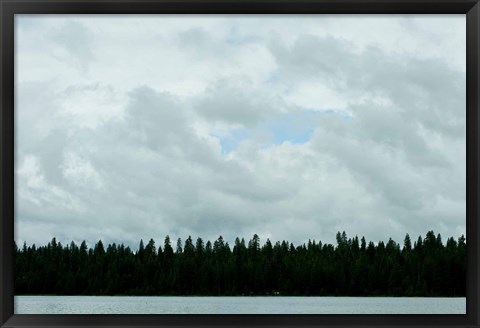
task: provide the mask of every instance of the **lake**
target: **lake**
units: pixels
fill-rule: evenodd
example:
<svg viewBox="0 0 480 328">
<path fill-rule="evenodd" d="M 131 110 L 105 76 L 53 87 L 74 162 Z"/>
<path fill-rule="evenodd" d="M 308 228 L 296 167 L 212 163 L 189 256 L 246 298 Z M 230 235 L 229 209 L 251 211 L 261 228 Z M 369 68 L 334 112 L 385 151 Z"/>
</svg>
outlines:
<svg viewBox="0 0 480 328">
<path fill-rule="evenodd" d="M 99 296 L 15 296 L 15 314 L 22 314 L 314 314 L 466 314 L 466 298 L 377 297 L 135 297 L 125 296 L 121 297 Z"/>
</svg>

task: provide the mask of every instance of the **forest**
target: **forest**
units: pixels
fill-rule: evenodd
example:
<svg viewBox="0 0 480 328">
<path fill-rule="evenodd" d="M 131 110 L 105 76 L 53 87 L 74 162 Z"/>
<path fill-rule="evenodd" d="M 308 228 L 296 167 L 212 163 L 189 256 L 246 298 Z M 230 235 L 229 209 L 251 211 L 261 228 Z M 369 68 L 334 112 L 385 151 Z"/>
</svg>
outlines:
<svg viewBox="0 0 480 328">
<path fill-rule="evenodd" d="M 286 241 L 273 243 L 268 239 L 262 244 L 258 235 L 254 235 L 248 242 L 237 237 L 232 248 L 221 236 L 212 243 L 199 238 L 195 241 L 189 236 L 184 242 L 178 239 L 174 250 L 170 237 L 166 236 L 162 246 L 157 246 L 152 238 L 147 244 L 141 241 L 136 251 L 127 246 L 112 244 L 105 246 L 100 240 L 90 249 L 84 240 L 79 246 L 73 242 L 65 246 L 53 239 L 46 246 L 24 245 L 20 249 L 15 244 L 15 295 L 219 295 L 340 296 L 436 296 L 457 297 L 466 295 L 466 241 L 463 235 L 456 240 L 451 236 L 444 244 L 440 234 L 429 231 L 423 239 L 421 235 L 413 242 L 407 233 L 401 246 L 390 238 L 387 242 L 366 242 L 365 238 L 348 238 L 345 232 L 336 234 L 336 245 L 309 240 L 306 244 L 296 246 Z"/>
</svg>

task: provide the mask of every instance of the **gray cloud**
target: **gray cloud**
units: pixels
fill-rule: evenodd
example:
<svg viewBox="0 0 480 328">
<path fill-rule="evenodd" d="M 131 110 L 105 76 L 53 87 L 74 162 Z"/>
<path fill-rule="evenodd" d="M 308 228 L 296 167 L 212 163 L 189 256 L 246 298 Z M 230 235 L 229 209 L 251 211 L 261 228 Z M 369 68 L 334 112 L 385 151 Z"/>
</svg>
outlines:
<svg viewBox="0 0 480 328">
<path fill-rule="evenodd" d="M 77 59 L 77 63 L 81 65 L 82 69 L 87 69 L 87 64 L 93 57 L 92 47 L 93 37 L 92 32 L 83 24 L 74 20 L 67 20 L 54 34 L 58 45 L 66 51 L 66 56 L 61 56 L 62 60 L 67 60 L 67 56 L 71 58 Z"/>
<path fill-rule="evenodd" d="M 196 110 L 207 119 L 222 121 L 231 124 L 237 124 L 245 126 L 252 126 L 266 120 L 276 112 L 281 110 L 282 103 L 272 95 L 267 94 L 263 91 L 259 92 L 251 87 L 247 81 L 242 81 L 241 77 L 233 77 L 228 79 L 219 81 L 205 90 L 205 92 L 194 106 Z"/>
<path fill-rule="evenodd" d="M 343 24 L 359 25 L 351 20 L 274 18 L 270 20 L 205 18 L 147 19 L 143 30 L 137 18 L 62 18 L 63 34 L 51 26 L 56 18 L 39 19 L 46 45 L 35 62 L 25 51 L 27 41 L 40 33 L 20 20 L 16 90 L 16 240 L 44 244 L 55 235 L 60 240 L 123 242 L 135 247 L 139 239 L 196 236 L 212 240 L 220 235 L 231 241 L 237 236 L 249 238 L 254 232 L 277 241 L 283 239 L 298 243 L 311 239 L 333 242 L 338 229 L 374 240 L 393 238 L 400 241 L 407 232 L 414 236 L 432 229 L 447 236 L 465 233 L 465 73 L 444 52 L 439 58 L 429 45 L 421 56 L 404 43 L 397 54 L 368 39 L 342 31 Z M 53 66 L 47 48 L 54 54 L 61 47 L 89 69 L 87 74 L 63 62 Z M 410 40 L 412 26 L 404 23 L 405 18 L 390 19 L 401 40 Z M 123 29 L 140 35 L 132 49 L 125 49 L 125 41 L 118 37 Z M 413 28 L 436 34 L 418 17 Z M 50 65 L 51 70 L 38 70 L 42 63 Z M 119 59 L 110 55 L 123 49 Z M 156 57 L 165 59 L 153 66 Z"/>
</svg>

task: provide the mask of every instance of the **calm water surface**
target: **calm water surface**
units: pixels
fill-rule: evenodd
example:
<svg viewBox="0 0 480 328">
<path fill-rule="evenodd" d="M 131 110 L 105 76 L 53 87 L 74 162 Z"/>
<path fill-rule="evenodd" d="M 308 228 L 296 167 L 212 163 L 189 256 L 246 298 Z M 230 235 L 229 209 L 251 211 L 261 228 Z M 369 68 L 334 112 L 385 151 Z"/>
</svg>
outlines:
<svg viewBox="0 0 480 328">
<path fill-rule="evenodd" d="M 353 297 L 120 297 L 98 296 L 15 296 L 15 313 L 20 314 L 145 314 L 286 314 L 466 314 L 466 298 L 419 298 Z"/>
</svg>

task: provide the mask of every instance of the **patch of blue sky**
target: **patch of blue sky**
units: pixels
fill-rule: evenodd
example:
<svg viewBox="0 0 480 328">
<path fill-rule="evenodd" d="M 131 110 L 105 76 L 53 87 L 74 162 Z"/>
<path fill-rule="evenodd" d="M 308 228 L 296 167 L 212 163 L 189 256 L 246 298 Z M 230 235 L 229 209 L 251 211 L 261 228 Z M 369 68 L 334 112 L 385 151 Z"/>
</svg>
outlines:
<svg viewBox="0 0 480 328">
<path fill-rule="evenodd" d="M 301 144 L 309 141 L 315 129 L 311 128 L 294 129 L 288 125 L 279 124 L 275 124 L 272 128 L 273 138 L 273 142 L 276 144 L 280 144 L 287 141 L 293 144 Z"/>
<path fill-rule="evenodd" d="M 273 143 L 280 144 L 287 141 L 293 144 L 300 144 L 308 142 L 312 136 L 315 129 L 318 126 L 320 118 L 324 113 L 316 111 L 306 110 L 303 111 L 286 113 L 281 115 L 275 120 L 267 124 L 272 134 Z"/>
<path fill-rule="evenodd" d="M 282 114 L 275 119 L 266 124 L 265 128 L 269 129 L 272 136 L 272 144 L 281 144 L 285 142 L 289 142 L 292 144 L 302 144 L 308 142 L 311 138 L 316 128 L 322 124 L 322 117 L 329 115 L 337 115 L 345 120 L 352 120 L 352 115 L 348 112 L 343 110 L 329 109 L 321 109 L 303 108 L 303 110 L 299 111 L 290 112 Z"/>
<path fill-rule="evenodd" d="M 229 134 L 220 136 L 215 135 L 219 140 L 222 150 L 222 155 L 225 155 L 235 150 L 241 142 L 250 138 L 254 139 L 260 135 L 269 135 L 269 141 L 265 142 L 265 139 L 261 138 L 262 141 L 258 144 L 258 148 L 268 148 L 274 145 L 286 142 L 293 144 L 303 144 L 308 142 L 311 138 L 315 130 L 322 122 L 322 117 L 329 115 L 337 115 L 349 121 L 352 117 L 350 113 L 338 110 L 317 110 L 304 108 L 303 110 L 285 113 L 279 115 L 275 118 L 269 121 L 260 124 L 252 128 L 240 128 L 232 130 Z"/>
<path fill-rule="evenodd" d="M 241 141 L 242 141 L 248 138 L 250 134 L 249 134 L 248 130 L 244 129 L 235 129 L 230 134 L 221 137 L 217 136 L 219 140 L 222 150 L 222 154 L 224 155 L 229 153 L 233 151 L 237 148 Z"/>
</svg>

